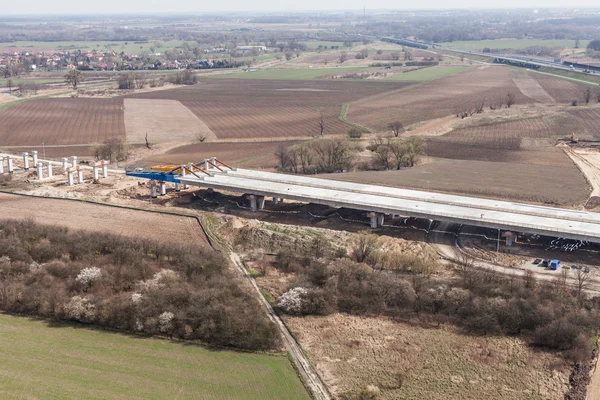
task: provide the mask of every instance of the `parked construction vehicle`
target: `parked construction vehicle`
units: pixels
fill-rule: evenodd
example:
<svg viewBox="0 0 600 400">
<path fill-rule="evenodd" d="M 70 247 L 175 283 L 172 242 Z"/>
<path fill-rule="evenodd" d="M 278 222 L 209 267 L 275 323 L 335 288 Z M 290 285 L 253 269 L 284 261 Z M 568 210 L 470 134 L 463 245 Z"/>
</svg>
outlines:
<svg viewBox="0 0 600 400">
<path fill-rule="evenodd" d="M 572 132 L 571 137 L 571 138 L 570 142 L 573 143 L 578 143 L 579 141 L 578 137 L 575 134 L 575 132 Z"/>
</svg>

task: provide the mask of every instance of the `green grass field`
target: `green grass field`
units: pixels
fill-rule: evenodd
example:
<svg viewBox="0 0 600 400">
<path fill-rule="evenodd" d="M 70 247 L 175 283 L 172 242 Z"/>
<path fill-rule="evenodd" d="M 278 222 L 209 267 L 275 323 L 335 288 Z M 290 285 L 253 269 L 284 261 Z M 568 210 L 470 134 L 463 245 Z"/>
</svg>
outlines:
<svg viewBox="0 0 600 400">
<path fill-rule="evenodd" d="M 317 49 L 319 45 L 323 46 L 327 46 L 328 50 L 331 46 L 339 46 L 340 48 L 344 48 L 344 42 L 334 41 L 304 41 L 306 42 L 301 42 L 306 45 L 308 49 Z"/>
<path fill-rule="evenodd" d="M 211 350 L 191 344 L 174 343 L 163 339 L 146 338 L 94 329 L 80 325 L 59 324 L 0 314 L 0 353 L 2 357 L 0 364 L 0 399 L 244 399 L 309 399 L 308 395 L 287 358 L 283 355 L 271 355 L 247 353 L 224 350 Z"/>
<path fill-rule="evenodd" d="M 443 47 L 444 46 L 467 50 L 481 50 L 487 47 L 497 49 L 521 49 L 533 46 L 542 46 L 562 48 L 575 48 L 575 40 L 552 40 L 530 39 L 499 39 L 497 40 L 462 41 L 442 43 Z M 589 40 L 580 40 L 580 48 L 585 48 L 589 42 Z"/>
<path fill-rule="evenodd" d="M 252 79 L 290 80 L 310 80 L 318 78 L 325 75 L 362 69 L 359 67 L 348 67 L 346 68 L 329 68 L 281 69 L 277 70 L 273 69 L 267 69 L 248 72 L 238 72 L 229 74 L 207 75 L 202 78 L 212 78 L 217 79 L 221 78 Z"/>
<path fill-rule="evenodd" d="M 418 70 L 404 73 L 400 73 L 392 75 L 393 76 L 384 79 L 387 81 L 403 81 L 426 82 L 436 79 L 456 74 L 467 70 L 469 67 L 430 67 L 428 68 L 420 69 Z"/>
</svg>

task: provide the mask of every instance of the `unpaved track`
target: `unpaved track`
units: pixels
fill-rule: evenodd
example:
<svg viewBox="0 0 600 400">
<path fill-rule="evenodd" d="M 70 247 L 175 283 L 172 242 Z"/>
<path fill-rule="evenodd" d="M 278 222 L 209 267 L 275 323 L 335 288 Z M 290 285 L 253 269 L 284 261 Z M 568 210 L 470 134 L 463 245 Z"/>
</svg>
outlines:
<svg viewBox="0 0 600 400">
<path fill-rule="evenodd" d="M 459 261 L 461 254 L 467 253 L 459 247 L 456 242 L 457 238 L 455 232 L 451 227 L 453 224 L 441 222 L 431 232 L 428 237 L 428 241 L 442 258 L 453 263 Z M 526 275 L 527 269 L 507 267 L 480 259 L 475 259 L 477 268 L 490 270 L 503 275 L 521 277 Z M 595 275 L 587 283 L 587 289 L 583 290 L 589 294 L 596 296 L 600 294 L 600 283 Z M 559 272 L 547 273 L 533 270 L 533 275 L 537 280 L 550 281 L 556 280 Z M 574 277 L 568 277 L 567 282 L 574 287 L 577 282 Z"/>
<path fill-rule="evenodd" d="M 279 329 L 285 342 L 286 347 L 294 361 L 303 380 L 308 387 L 314 399 L 319 400 L 327 400 L 331 398 L 324 384 L 319 376 L 315 371 L 307 358 L 304 354 L 300 346 L 291 334 L 285 325 L 265 298 L 259 288 L 256 282 L 247 271 L 242 263 L 238 254 L 231 252 L 230 257 L 233 263 L 237 268 L 248 280 L 256 292 L 271 321 L 273 321 Z"/>
<path fill-rule="evenodd" d="M 565 151 L 582 172 L 592 187 L 592 192 L 589 196 L 600 196 L 600 153 L 581 153 L 568 147 Z M 595 160 L 598 160 L 598 163 L 594 163 Z"/>
</svg>

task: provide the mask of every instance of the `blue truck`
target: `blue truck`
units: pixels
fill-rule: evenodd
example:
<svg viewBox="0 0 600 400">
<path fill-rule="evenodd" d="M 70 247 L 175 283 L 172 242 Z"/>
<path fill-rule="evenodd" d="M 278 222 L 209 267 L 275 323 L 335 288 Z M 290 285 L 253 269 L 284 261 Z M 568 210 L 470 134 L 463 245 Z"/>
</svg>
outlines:
<svg viewBox="0 0 600 400">
<path fill-rule="evenodd" d="M 560 265 L 560 260 L 552 260 L 550 263 L 550 269 L 553 270 L 557 270 L 557 269 Z"/>
</svg>

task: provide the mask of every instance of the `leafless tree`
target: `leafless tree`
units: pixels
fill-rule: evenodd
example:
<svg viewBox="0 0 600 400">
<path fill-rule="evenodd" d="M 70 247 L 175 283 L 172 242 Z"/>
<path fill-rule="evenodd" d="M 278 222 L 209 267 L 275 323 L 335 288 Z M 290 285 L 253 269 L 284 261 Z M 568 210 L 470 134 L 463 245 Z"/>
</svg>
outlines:
<svg viewBox="0 0 600 400">
<path fill-rule="evenodd" d="M 515 101 L 515 97 L 513 93 L 512 92 L 508 92 L 506 96 L 506 102 L 507 108 L 510 108 L 512 104 L 513 105 Z"/>
<path fill-rule="evenodd" d="M 134 76 L 135 88 L 138 89 L 142 89 L 145 87 L 147 80 L 145 75 L 141 74 L 135 74 Z"/>
<path fill-rule="evenodd" d="M 343 64 L 348 58 L 348 53 L 344 51 L 342 51 L 339 56 L 339 60 L 340 64 Z"/>
<path fill-rule="evenodd" d="M 290 156 L 289 151 L 287 147 L 283 145 L 279 145 L 275 151 L 275 155 L 278 161 L 278 165 L 280 169 L 285 170 L 287 170 L 290 166 Z"/>
<path fill-rule="evenodd" d="M 308 143 L 303 143 L 296 146 L 296 153 L 298 158 L 300 162 L 301 170 L 303 174 L 307 174 L 313 172 L 311 170 L 313 163 L 313 151 L 311 147 Z"/>
<path fill-rule="evenodd" d="M 284 54 L 286 61 L 288 61 L 292 59 L 293 57 L 293 53 L 290 51 L 286 51 Z"/>
<path fill-rule="evenodd" d="M 7 86 L 9 90 L 9 93 L 12 93 L 13 82 L 12 79 L 8 79 L 7 82 Z"/>
<path fill-rule="evenodd" d="M 531 270 L 526 270 L 524 276 L 523 275 L 524 286 L 529 289 L 534 289 L 537 283 L 534 272 Z"/>
<path fill-rule="evenodd" d="M 586 273 L 583 268 L 575 269 L 575 280 L 576 280 L 575 284 L 576 294 L 577 298 L 581 301 L 586 291 L 589 287 L 590 273 Z"/>
<path fill-rule="evenodd" d="M 351 240 L 351 255 L 353 259 L 357 262 L 364 262 L 367 258 L 373 254 L 378 247 L 379 243 L 379 238 L 375 235 L 367 231 L 363 231 L 356 234 Z"/>
<path fill-rule="evenodd" d="M 147 148 L 147 149 L 151 149 L 151 146 L 148 139 L 148 133 L 146 133 L 145 136 L 145 144 Z"/>
<path fill-rule="evenodd" d="M 391 169 L 392 163 L 392 157 L 393 155 L 390 147 L 388 143 L 381 143 L 375 147 L 373 156 L 372 161 L 373 164 L 376 169 L 381 169 L 386 170 Z"/>
<path fill-rule="evenodd" d="M 326 124 L 322 109 L 320 109 L 319 112 L 319 121 L 318 125 L 320 130 L 320 135 L 323 136 L 326 125 Z"/>
<path fill-rule="evenodd" d="M 397 52 L 392 52 L 391 55 L 392 60 L 397 61 L 400 59 L 400 52 L 399 52 L 395 51 Z"/>
<path fill-rule="evenodd" d="M 412 52 L 410 50 L 406 49 L 404 53 L 404 59 L 405 61 L 409 61 L 412 60 Z"/>
<path fill-rule="evenodd" d="M 589 86 L 585 88 L 584 94 L 585 105 L 589 104 L 592 94 L 591 88 Z"/>
<path fill-rule="evenodd" d="M 483 112 L 485 104 L 485 97 L 484 97 L 475 102 L 475 113 L 479 114 Z"/>
<path fill-rule="evenodd" d="M 404 129 L 402 122 L 398 121 L 393 121 L 388 125 L 389 129 L 391 129 L 395 137 L 398 137 L 400 132 L 405 130 Z"/>
<path fill-rule="evenodd" d="M 207 138 L 207 136 L 205 134 L 198 132 L 194 134 L 199 143 L 203 143 Z"/>
<path fill-rule="evenodd" d="M 456 260 L 457 272 L 465 288 L 471 288 L 475 285 L 477 278 L 477 264 L 475 258 L 469 254 L 464 252 L 460 252 Z"/>
</svg>

